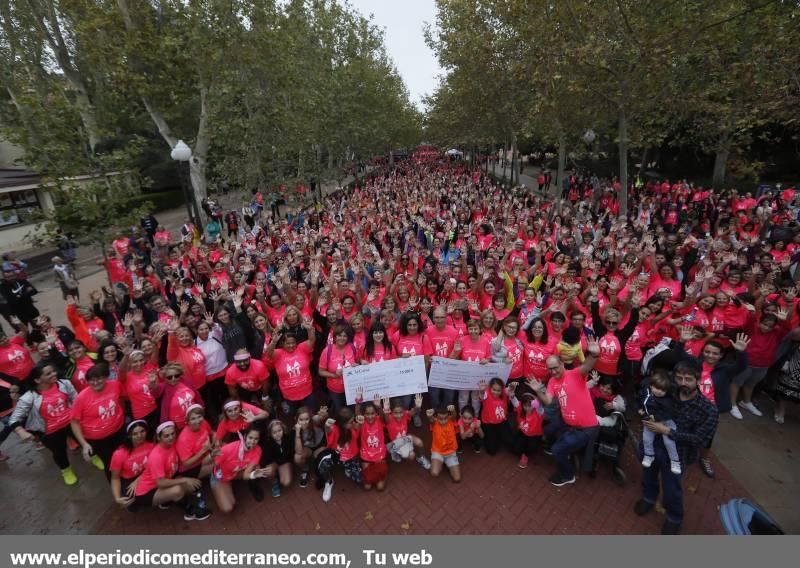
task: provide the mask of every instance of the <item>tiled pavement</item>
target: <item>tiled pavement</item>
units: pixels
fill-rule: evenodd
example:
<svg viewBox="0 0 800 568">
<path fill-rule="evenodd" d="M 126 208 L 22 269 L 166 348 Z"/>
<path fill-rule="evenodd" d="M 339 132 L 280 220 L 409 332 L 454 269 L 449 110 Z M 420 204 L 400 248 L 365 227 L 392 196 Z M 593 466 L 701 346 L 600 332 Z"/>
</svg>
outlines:
<svg viewBox="0 0 800 568">
<path fill-rule="evenodd" d="M 113 508 L 103 515 L 93 530 L 100 534 L 475 534 L 658 534 L 664 519 L 661 506 L 642 519 L 632 511 L 639 489 L 639 468 L 630 449 L 623 465 L 630 479 L 623 488 L 612 483 L 608 467 L 602 467 L 596 479 L 581 477 L 575 485 L 555 489 L 546 480 L 553 472 L 552 459 L 542 453 L 535 457 L 527 470 L 520 470 L 514 457 L 505 452 L 493 457 L 468 450 L 462 455 L 463 482 L 457 485 L 444 475 L 436 480 L 414 463 L 391 465 L 386 490 L 382 493 L 366 492 L 354 485 L 339 472 L 331 503 L 324 503 L 312 484 L 303 490 L 295 484 L 276 500 L 267 494 L 263 503 L 255 502 L 244 485 L 237 492 L 241 499 L 231 515 L 214 514 L 206 522 L 185 522 L 180 510 L 128 512 Z M 690 467 L 684 482 L 686 518 L 683 529 L 684 534 L 722 534 L 718 507 L 732 498 L 747 496 L 746 492 L 719 464 L 717 480 L 706 479 L 697 466 Z"/>
</svg>

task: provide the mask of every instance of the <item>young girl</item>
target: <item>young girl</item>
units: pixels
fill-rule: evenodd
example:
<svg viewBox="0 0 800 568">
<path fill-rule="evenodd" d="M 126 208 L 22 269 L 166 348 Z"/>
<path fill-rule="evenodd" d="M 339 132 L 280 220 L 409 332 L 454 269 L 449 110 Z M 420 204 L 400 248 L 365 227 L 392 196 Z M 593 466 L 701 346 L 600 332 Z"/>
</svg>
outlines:
<svg viewBox="0 0 800 568">
<path fill-rule="evenodd" d="M 418 415 L 421 410 L 423 399 L 422 394 L 416 394 L 415 399 L 415 405 L 411 410 L 407 410 L 398 398 L 392 407 L 389 400 L 385 398 L 383 409 L 386 429 L 390 440 L 387 450 L 393 462 L 400 463 L 404 459 L 409 460 L 416 460 L 424 469 L 429 470 L 431 465 L 427 457 L 422 454 L 424 443 L 419 437 L 408 435 L 408 425 L 414 415 Z M 415 455 L 415 448 L 420 451 L 419 455 Z"/>
<path fill-rule="evenodd" d="M 214 460 L 214 469 L 211 478 L 211 489 L 220 512 L 229 513 L 235 508 L 236 500 L 232 485 L 233 480 L 247 480 L 251 482 L 268 476 L 267 468 L 257 468 L 261 458 L 262 451 L 259 445 L 261 434 L 260 429 L 250 425 L 244 432 L 239 434 L 239 438 L 223 446 Z"/>
<path fill-rule="evenodd" d="M 461 479 L 460 467 L 457 452 L 458 445 L 456 435 L 456 411 L 454 406 L 450 405 L 447 409 L 427 409 L 426 414 L 431 425 L 432 438 L 431 455 L 431 476 L 438 477 L 441 473 L 444 464 L 447 468 L 453 481 L 459 483 Z"/>
<path fill-rule="evenodd" d="M 507 443 L 511 440 L 508 422 L 508 396 L 515 391 L 515 387 L 512 383 L 505 387 L 502 380 L 498 378 L 492 378 L 487 386 L 484 380 L 480 383 L 483 399 L 481 418 L 482 425 L 485 436 L 484 440 L 487 452 L 491 455 L 495 455 L 501 443 Z"/>
<path fill-rule="evenodd" d="M 266 421 L 270 415 L 267 411 L 254 405 L 237 400 L 229 399 L 223 405 L 223 416 L 217 428 L 216 439 L 220 445 L 238 438 L 238 435 L 251 427 L 257 427 L 262 434 L 260 440 L 264 441 L 266 437 Z M 264 496 L 263 490 L 258 480 L 254 479 L 248 482 L 249 488 L 255 500 L 259 502 L 263 500 Z"/>
<path fill-rule="evenodd" d="M 459 436 L 458 441 L 459 448 L 458 453 L 463 453 L 463 442 L 466 440 L 471 440 L 475 454 L 481 452 L 482 442 L 485 436 L 480 420 L 476 419 L 475 409 L 471 406 L 467 405 L 462 408 L 460 417 L 457 423 Z"/>
<path fill-rule="evenodd" d="M 339 462 L 343 465 L 346 476 L 359 486 L 362 482 L 362 475 L 361 462 L 358 458 L 359 452 L 358 442 L 360 437 L 354 427 L 355 419 L 353 411 L 346 407 L 340 410 L 336 419 L 328 418 L 325 423 L 325 427 L 327 448 L 333 452 L 321 459 L 317 469 L 324 484 L 322 499 L 326 502 L 330 500 L 334 483 L 333 473 L 335 464 Z"/>
<path fill-rule="evenodd" d="M 543 419 L 544 409 L 534 395 L 527 393 L 523 393 L 521 402 L 511 393 L 509 397 L 515 411 L 517 428 L 514 434 L 513 443 L 514 450 L 520 457 L 518 466 L 522 469 L 527 468 L 529 459 L 540 446 L 543 434 Z"/>
<path fill-rule="evenodd" d="M 356 427 L 360 440 L 360 457 L 362 461 L 363 483 L 364 489 L 368 491 L 374 486 L 379 491 L 383 491 L 388 468 L 386 461 L 387 451 L 384 436 L 384 425 L 378 411 L 382 406 L 380 396 L 376 394 L 374 402 L 368 403 L 364 406 L 363 415 L 359 398 L 356 405 Z"/>
<path fill-rule="evenodd" d="M 294 462 L 300 471 L 299 484 L 301 488 L 307 487 L 310 478 L 309 467 L 309 462 L 316 459 L 325 450 L 325 432 L 319 425 L 323 422 L 322 417 L 327 415 L 327 407 L 321 406 L 319 414 L 313 415 L 308 407 L 299 408 L 296 415 L 296 421 L 294 429 Z"/>
<path fill-rule="evenodd" d="M 111 477 L 111 491 L 116 503 L 123 507 L 131 507 L 135 497 L 135 491 L 139 477 L 146 466 L 149 454 L 155 445 L 150 439 L 150 429 L 147 421 L 139 419 L 130 423 L 127 428 L 127 438 L 112 455 L 110 467 Z"/>
<path fill-rule="evenodd" d="M 289 434 L 287 427 L 279 420 L 275 419 L 270 422 L 267 428 L 267 435 L 263 447 L 263 453 L 261 462 L 268 472 L 267 477 L 274 479 L 271 492 L 274 499 L 281 496 L 281 486 L 290 487 L 292 480 L 291 466 L 294 456 L 294 440 Z"/>
</svg>

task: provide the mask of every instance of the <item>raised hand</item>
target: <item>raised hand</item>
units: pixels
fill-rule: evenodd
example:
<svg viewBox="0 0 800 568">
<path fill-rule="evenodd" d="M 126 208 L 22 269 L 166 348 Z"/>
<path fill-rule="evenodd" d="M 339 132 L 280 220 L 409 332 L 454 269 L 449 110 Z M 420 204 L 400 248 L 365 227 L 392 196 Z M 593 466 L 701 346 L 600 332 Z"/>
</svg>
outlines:
<svg viewBox="0 0 800 568">
<path fill-rule="evenodd" d="M 742 352 L 746 350 L 751 340 L 745 333 L 741 333 L 736 335 L 736 341 L 732 343 L 733 348 L 738 351 Z"/>
<path fill-rule="evenodd" d="M 600 378 L 600 374 L 595 370 L 593 370 L 590 375 L 590 379 L 587 383 L 587 388 L 591 389 L 595 387 L 599 382 Z"/>
</svg>

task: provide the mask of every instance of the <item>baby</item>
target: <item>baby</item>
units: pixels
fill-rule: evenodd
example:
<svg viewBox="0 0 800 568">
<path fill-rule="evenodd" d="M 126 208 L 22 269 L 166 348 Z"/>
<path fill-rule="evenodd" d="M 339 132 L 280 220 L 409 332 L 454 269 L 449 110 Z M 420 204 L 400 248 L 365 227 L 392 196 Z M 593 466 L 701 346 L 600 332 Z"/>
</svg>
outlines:
<svg viewBox="0 0 800 568">
<path fill-rule="evenodd" d="M 672 394 L 672 383 L 668 376 L 655 372 L 644 385 L 638 399 L 639 415 L 648 420 L 660 422 L 672 429 L 677 427 L 673 419 L 675 411 L 675 400 Z M 662 439 L 670 460 L 670 469 L 673 474 L 680 475 L 682 471 L 676 444 L 668 435 L 663 434 Z M 644 427 L 643 437 L 644 456 L 641 463 L 645 467 L 650 467 L 653 463 L 655 458 L 654 443 L 656 434 Z"/>
</svg>

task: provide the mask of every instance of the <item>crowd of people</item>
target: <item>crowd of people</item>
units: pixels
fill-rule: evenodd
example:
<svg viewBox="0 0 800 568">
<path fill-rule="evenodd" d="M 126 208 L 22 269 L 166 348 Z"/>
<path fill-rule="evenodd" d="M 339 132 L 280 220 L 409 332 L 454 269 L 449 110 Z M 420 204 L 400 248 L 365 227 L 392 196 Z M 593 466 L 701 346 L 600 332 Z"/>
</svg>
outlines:
<svg viewBox="0 0 800 568">
<path fill-rule="evenodd" d="M 188 220 L 176 235 L 150 217 L 109 244 L 106 268 L 112 284 L 78 299 L 78 280 L 67 268 L 56 268 L 69 326 L 55 326 L 50 318 L 8 296 L 30 287 L 20 266 L 3 264 L 3 312 L 14 333 L 0 332 L 0 444 L 12 433 L 48 449 L 67 486 L 79 481 L 70 463 L 79 455 L 105 473 L 114 502 L 131 510 L 182 503 L 186 520 L 207 519 L 211 509 L 227 514 L 237 507 L 233 485 L 244 481 L 255 499 L 263 501 L 265 486 L 277 498 L 296 482 L 302 488 L 313 482 L 329 502 L 338 472 L 365 490 L 383 491 L 396 463 L 460 482 L 460 452 L 514 452 L 522 469 L 537 452 L 553 457 L 553 486 L 575 484 L 577 467 L 591 477 L 597 471 L 597 446 L 629 423 L 639 433 L 643 493 L 633 509 L 641 516 L 652 510 L 661 491 L 666 515 L 663 533 L 677 534 L 683 518 L 681 477 L 694 462 L 711 478 L 715 476 L 709 452 L 721 413 L 739 420 L 763 416 L 754 394 L 766 389 L 775 397 L 774 420 L 782 424 L 787 402 L 800 400 L 800 312 L 794 273 L 800 250 L 797 203 L 793 189 L 759 196 L 695 187 L 686 181 L 632 184 L 627 218 L 619 216 L 618 182 L 575 174 L 565 179 L 561 198 L 525 188 L 505 189 L 478 169 L 426 155 L 376 169 L 350 190 L 328 195 L 312 209 L 283 215 L 257 191 L 240 212 L 207 205 L 208 225 Z M 510 376 L 493 378 L 473 392 L 442 389 L 346 404 L 343 368 L 414 356 L 454 358 L 480 365 L 492 361 L 510 364 Z"/>
</svg>

